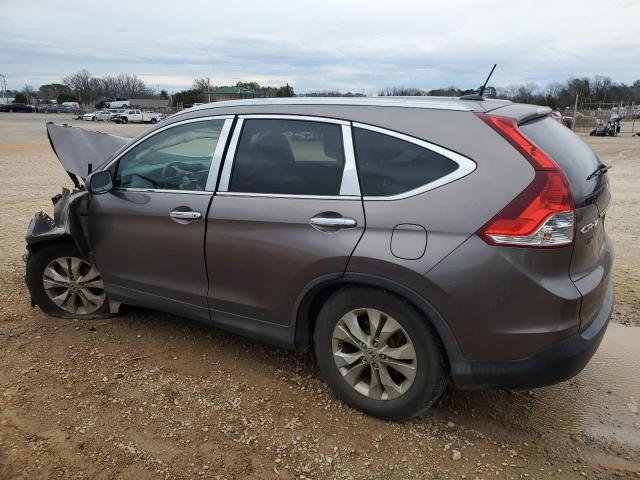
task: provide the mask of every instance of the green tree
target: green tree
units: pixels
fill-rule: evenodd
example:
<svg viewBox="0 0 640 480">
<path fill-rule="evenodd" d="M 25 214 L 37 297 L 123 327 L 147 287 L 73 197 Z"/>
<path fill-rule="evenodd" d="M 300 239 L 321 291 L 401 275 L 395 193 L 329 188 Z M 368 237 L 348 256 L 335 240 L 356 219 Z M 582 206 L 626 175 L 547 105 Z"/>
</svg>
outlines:
<svg viewBox="0 0 640 480">
<path fill-rule="evenodd" d="M 160 91 L 160 95 L 159 93 L 161 99 L 168 99 L 169 97 L 167 90 L 164 90 L 164 89 Z"/>
<path fill-rule="evenodd" d="M 278 88 L 276 92 L 276 97 L 292 97 L 295 95 L 293 87 L 292 87 L 287 83 L 286 85 Z"/>
<path fill-rule="evenodd" d="M 19 92 L 15 95 L 13 103 L 27 103 L 27 98 L 23 93 Z"/>
<path fill-rule="evenodd" d="M 77 98 L 73 95 L 69 93 L 60 93 L 57 97 L 57 104 L 61 104 L 65 102 L 77 102 Z"/>
</svg>

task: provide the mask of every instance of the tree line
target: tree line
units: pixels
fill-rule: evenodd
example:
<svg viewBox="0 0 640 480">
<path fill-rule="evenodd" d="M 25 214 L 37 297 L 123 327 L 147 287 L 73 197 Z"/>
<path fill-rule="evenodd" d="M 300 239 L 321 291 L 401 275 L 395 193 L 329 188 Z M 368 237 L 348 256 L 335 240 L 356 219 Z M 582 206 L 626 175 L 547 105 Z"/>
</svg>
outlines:
<svg viewBox="0 0 640 480">
<path fill-rule="evenodd" d="M 563 83 L 553 82 L 544 87 L 532 82 L 511 85 L 504 87 L 487 87 L 485 95 L 489 97 L 507 99 L 516 102 L 548 106 L 554 109 L 565 109 L 573 106 L 577 95 L 581 105 L 588 105 L 594 109 L 600 104 L 622 103 L 627 104 L 640 104 L 640 80 L 636 80 L 631 85 L 614 82 L 610 77 L 602 76 L 571 78 Z M 453 86 L 429 90 L 423 90 L 415 88 L 392 87 L 381 90 L 378 95 L 385 96 L 389 95 L 398 96 L 420 96 L 424 95 L 456 97 L 477 92 L 477 89 L 462 90 L 456 87 Z"/>
<path fill-rule="evenodd" d="M 196 78 L 193 82 L 191 89 L 183 90 L 172 95 L 172 106 L 208 102 L 209 92 L 219 88 L 232 87 L 241 88 L 254 93 L 256 97 L 266 98 L 283 97 L 293 97 L 295 94 L 293 87 L 288 84 L 279 87 L 267 86 L 263 86 L 256 82 L 248 82 L 238 81 L 234 86 L 222 85 L 211 85 L 209 79 L 205 78 Z"/>
<path fill-rule="evenodd" d="M 543 87 L 531 82 L 495 88 L 490 86 L 485 90 L 485 96 L 512 100 L 516 102 L 543 105 L 556 109 L 572 108 L 577 95 L 582 106 L 596 107 L 600 104 L 623 103 L 640 105 L 640 79 L 631 84 L 619 83 L 606 76 L 593 77 L 571 78 L 563 83 L 554 82 Z M 165 89 L 157 93 L 134 74 L 121 74 L 112 76 L 94 77 L 86 70 L 81 70 L 63 78 L 61 83 L 42 84 L 37 90 L 32 86 L 27 84 L 20 92 L 14 92 L 15 101 L 21 103 L 29 103 L 34 99 L 47 102 L 54 100 L 58 102 L 75 101 L 85 104 L 97 103 L 101 99 L 110 97 L 143 98 L 169 98 L 169 94 Z M 195 78 L 191 88 L 176 93 L 171 96 L 173 106 L 190 104 L 208 101 L 208 91 L 229 86 L 219 85 L 210 85 L 207 78 Z M 390 87 L 377 92 L 382 96 L 450 96 L 455 97 L 475 93 L 476 89 L 465 90 L 453 86 L 428 90 L 416 88 Z M 264 86 L 254 82 L 240 82 L 232 86 L 252 92 L 258 97 L 289 97 L 297 95 L 292 87 L 288 84 L 281 86 Z M 305 96 L 365 96 L 361 93 L 342 92 L 331 90 L 326 90 L 301 94 Z"/>
</svg>

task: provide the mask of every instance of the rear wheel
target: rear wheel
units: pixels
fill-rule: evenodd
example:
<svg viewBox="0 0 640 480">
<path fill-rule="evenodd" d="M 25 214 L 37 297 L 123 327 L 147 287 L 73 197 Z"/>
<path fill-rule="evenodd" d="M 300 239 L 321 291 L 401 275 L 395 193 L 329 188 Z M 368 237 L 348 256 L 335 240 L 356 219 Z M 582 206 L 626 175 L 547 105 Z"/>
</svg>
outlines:
<svg viewBox="0 0 640 480">
<path fill-rule="evenodd" d="M 59 317 L 87 318 L 108 315 L 108 302 L 101 275 L 89 260 L 81 255 L 74 244 L 70 242 L 61 242 L 41 247 L 28 259 L 26 279 L 29 290 L 34 301 L 45 313 Z"/>
<path fill-rule="evenodd" d="M 157 122 L 156 118 L 151 118 L 150 122 L 153 124 L 155 124 Z"/>
<path fill-rule="evenodd" d="M 346 287 L 329 298 L 319 313 L 314 334 L 314 347 L 321 372 L 336 395 L 350 405 L 371 415 L 390 420 L 399 420 L 411 417 L 430 407 L 440 396 L 447 382 L 444 356 L 439 340 L 422 315 L 406 301 L 386 291 L 363 287 Z"/>
</svg>

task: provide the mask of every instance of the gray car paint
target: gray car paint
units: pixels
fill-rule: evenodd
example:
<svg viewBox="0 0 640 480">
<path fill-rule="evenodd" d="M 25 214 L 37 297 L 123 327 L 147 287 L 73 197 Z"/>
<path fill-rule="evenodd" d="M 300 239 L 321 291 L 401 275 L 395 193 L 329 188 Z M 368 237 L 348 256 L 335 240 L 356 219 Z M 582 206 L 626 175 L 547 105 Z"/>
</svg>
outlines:
<svg viewBox="0 0 640 480">
<path fill-rule="evenodd" d="M 94 131 L 70 127 L 66 125 L 58 125 L 50 122 L 46 124 L 48 136 L 53 149 L 64 168 L 70 174 L 85 179 L 89 173 L 88 168 L 89 163 L 95 171 L 101 166 L 116 152 L 122 147 L 128 144 L 131 139 Z"/>
<path fill-rule="evenodd" d="M 205 221 L 201 220 L 178 223 L 168 216 L 172 210 L 192 210 L 206 214 L 211 197 L 210 193 L 199 194 L 174 192 L 114 191 L 108 194 L 92 196 L 89 212 L 89 230 L 95 263 L 102 275 L 108 295 L 125 303 L 165 309 L 199 319 L 209 319 L 206 297 L 208 288 L 204 256 Z"/>
<path fill-rule="evenodd" d="M 451 362 L 512 360 L 524 358 L 579 330 L 582 299 L 588 297 L 594 311 L 599 310 L 608 281 L 612 257 L 606 234 L 599 244 L 599 274 L 588 273 L 577 287 L 567 273 L 573 251 L 569 247 L 545 250 L 492 247 L 473 234 L 522 190 L 533 179 L 533 169 L 519 153 L 471 112 L 509 109 L 508 101 L 467 102 L 470 111 L 392 107 L 272 103 L 198 108 L 170 118 L 155 128 L 160 128 L 182 120 L 210 115 L 261 113 L 324 116 L 383 127 L 420 138 L 467 156 L 478 164 L 475 173 L 447 185 L 406 199 L 387 201 L 304 200 L 215 195 L 207 218 L 206 247 L 197 241 L 205 222 L 195 222 L 193 230 L 169 223 L 168 212 L 185 201 L 160 194 L 141 193 L 116 200 L 117 192 L 105 195 L 91 207 L 95 213 L 91 234 L 96 260 L 106 282 L 111 278 L 109 294 L 122 301 L 159 308 L 206 320 L 203 310 L 211 308 L 211 321 L 239 331 L 258 334 L 271 328 L 281 333 L 262 335 L 288 345 L 294 341 L 294 321 L 305 322 L 295 314 L 305 302 L 304 295 L 340 278 L 353 279 L 375 278 L 432 307 L 434 326 L 442 338 Z M 422 226 L 428 233 L 424 254 L 412 260 L 393 253 L 391 246 L 393 229 L 400 223 Z M 309 217 L 322 211 L 335 211 L 358 219 L 358 229 L 331 236 L 308 227 Z M 514 106 L 520 118 L 528 118 L 538 110 L 530 106 Z M 120 212 L 122 218 L 99 217 L 101 207 Z M 203 287 L 202 270 L 206 265 L 207 302 L 199 301 Z M 209 197 L 202 194 L 194 207 L 202 210 Z M 167 267 L 146 263 L 168 261 Z M 176 253 L 176 245 L 190 251 Z"/>
</svg>

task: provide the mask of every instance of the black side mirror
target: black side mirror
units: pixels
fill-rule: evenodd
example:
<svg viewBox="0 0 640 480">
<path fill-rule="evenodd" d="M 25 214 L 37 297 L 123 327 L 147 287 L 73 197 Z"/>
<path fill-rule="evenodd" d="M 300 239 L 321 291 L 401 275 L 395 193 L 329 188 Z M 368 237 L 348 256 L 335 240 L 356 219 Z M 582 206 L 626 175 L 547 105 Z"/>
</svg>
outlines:
<svg viewBox="0 0 640 480">
<path fill-rule="evenodd" d="M 96 171 L 88 177 L 88 189 L 90 193 L 97 195 L 103 194 L 107 193 L 113 189 L 113 185 L 111 173 L 109 170 L 100 170 Z"/>
</svg>

